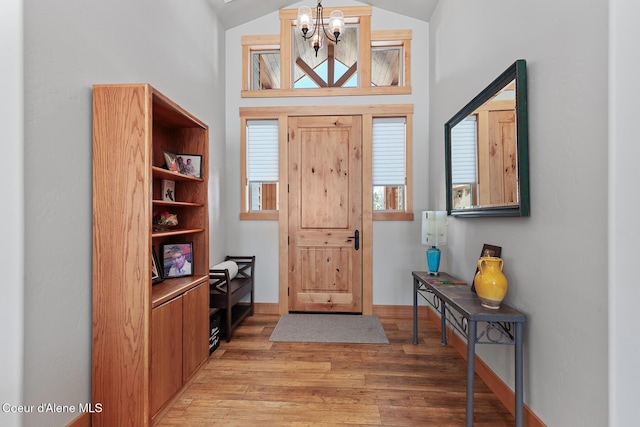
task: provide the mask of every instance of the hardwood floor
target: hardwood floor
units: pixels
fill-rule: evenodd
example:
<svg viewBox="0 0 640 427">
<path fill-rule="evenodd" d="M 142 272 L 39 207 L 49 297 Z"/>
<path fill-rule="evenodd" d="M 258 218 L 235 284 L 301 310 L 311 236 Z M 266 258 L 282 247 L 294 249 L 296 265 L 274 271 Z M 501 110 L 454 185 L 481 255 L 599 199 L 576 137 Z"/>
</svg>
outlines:
<svg viewBox="0 0 640 427">
<path fill-rule="evenodd" d="M 157 426 L 328 426 L 347 425 L 370 426 L 463 426 L 465 422 L 466 363 L 453 347 L 441 345 L 439 332 L 431 322 L 421 322 L 419 345 L 412 345 L 412 319 L 381 318 L 390 344 L 271 343 L 269 338 L 280 316 L 257 314 L 246 319 L 235 331 L 231 342 L 221 341 L 220 347 L 212 354 L 209 361 L 159 421 Z M 476 374 L 475 387 L 475 426 L 513 426 L 514 418 Z"/>
</svg>

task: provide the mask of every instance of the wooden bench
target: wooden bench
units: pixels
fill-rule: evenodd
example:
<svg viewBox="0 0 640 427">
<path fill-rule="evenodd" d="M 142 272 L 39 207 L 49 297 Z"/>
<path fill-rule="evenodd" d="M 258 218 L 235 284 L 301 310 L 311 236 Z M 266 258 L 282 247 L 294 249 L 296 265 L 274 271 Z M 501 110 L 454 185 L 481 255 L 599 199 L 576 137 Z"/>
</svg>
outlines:
<svg viewBox="0 0 640 427">
<path fill-rule="evenodd" d="M 210 310 L 212 316 L 219 310 L 224 310 L 224 316 L 222 319 L 222 329 L 226 335 L 226 341 L 229 342 L 233 331 L 247 315 L 253 315 L 254 309 L 254 286 L 255 256 L 226 256 L 225 261 L 232 261 L 236 263 L 238 267 L 237 274 L 232 278 L 228 269 L 217 269 L 213 267 L 209 270 L 210 293 Z"/>
</svg>

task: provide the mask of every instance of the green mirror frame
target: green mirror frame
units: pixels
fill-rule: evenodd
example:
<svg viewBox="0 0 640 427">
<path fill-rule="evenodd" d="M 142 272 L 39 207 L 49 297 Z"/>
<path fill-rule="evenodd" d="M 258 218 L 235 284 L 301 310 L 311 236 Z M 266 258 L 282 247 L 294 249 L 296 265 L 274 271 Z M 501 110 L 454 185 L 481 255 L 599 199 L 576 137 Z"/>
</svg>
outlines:
<svg viewBox="0 0 640 427">
<path fill-rule="evenodd" d="M 446 189 L 446 205 L 448 214 L 453 216 L 470 217 L 501 216 L 530 216 L 528 137 L 526 60 L 520 59 L 508 68 L 497 78 L 448 121 L 444 125 L 445 135 Z M 491 205 L 480 205 L 458 208 L 454 207 L 454 196 L 452 172 L 452 129 L 503 90 L 510 82 L 515 82 L 515 94 L 516 156 L 517 204 Z"/>
</svg>

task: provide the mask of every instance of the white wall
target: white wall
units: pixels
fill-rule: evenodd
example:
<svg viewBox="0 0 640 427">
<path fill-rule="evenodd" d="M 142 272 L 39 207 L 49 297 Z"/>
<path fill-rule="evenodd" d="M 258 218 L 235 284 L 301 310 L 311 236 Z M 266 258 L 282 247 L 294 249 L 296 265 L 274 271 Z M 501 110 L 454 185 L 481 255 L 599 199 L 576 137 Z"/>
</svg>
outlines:
<svg viewBox="0 0 640 427">
<path fill-rule="evenodd" d="M 426 52 L 429 41 L 428 23 L 373 7 L 371 30 L 408 29 L 413 30 L 411 71 L 412 95 L 293 98 L 284 99 L 252 98 L 241 99 L 241 36 L 249 35 L 279 34 L 279 16 L 278 11 L 226 32 L 227 116 L 227 207 L 226 216 L 229 252 L 239 254 L 255 254 L 258 273 L 256 289 L 256 301 L 274 303 L 278 301 L 278 221 L 239 221 L 240 197 L 240 130 L 239 107 L 262 106 L 399 104 L 415 104 L 413 133 L 414 209 L 418 213 L 414 221 L 374 222 L 373 251 L 374 272 L 373 295 L 373 304 L 412 304 L 412 293 L 411 270 L 426 269 L 425 248 L 420 242 L 419 211 L 427 209 L 427 168 L 428 152 L 426 143 L 429 131 L 428 118 L 428 56 L 420 52 Z M 363 5 L 349 0 L 323 1 L 324 7 Z M 295 8 L 308 2 L 293 4 L 290 8 Z"/>
<path fill-rule="evenodd" d="M 0 3 L 0 56 L 3 64 L 0 68 L 0 91 L 3 95 L 3 101 L 0 105 L 0 127 L 3 131 L 2 146 L 4 160 L 0 173 L 0 181 L 4 183 L 0 213 L 0 233 L 4 241 L 0 248 L 0 257 L 3 261 L 2 274 L 2 296 L 0 300 L 0 337 L 2 337 L 2 348 L 0 355 L 0 425 L 19 425 L 21 416 L 16 412 L 7 411 L 5 404 L 18 405 L 22 403 L 23 388 L 22 384 L 24 347 L 23 343 L 24 321 L 23 284 L 24 278 L 24 186 L 23 129 L 24 125 L 23 108 L 23 13 L 21 0 L 6 0 Z"/>
<path fill-rule="evenodd" d="M 549 426 L 607 426 L 608 409 L 607 400 L 607 219 L 607 106 L 608 2 L 604 0 L 585 2 L 579 0 L 524 2 L 505 0 L 482 2 L 447 0 L 439 3 L 431 22 L 431 61 L 430 202 L 444 209 L 443 124 L 516 59 L 526 58 L 528 77 L 531 214 L 529 218 L 482 219 L 478 218 L 450 219 L 447 254 L 452 261 L 450 271 L 470 280 L 483 242 L 502 246 L 509 287 L 506 302 L 529 315 L 525 333 L 525 402 Z M 511 347 L 480 346 L 478 353 L 503 380 L 513 388 L 513 355 Z"/>
<path fill-rule="evenodd" d="M 107 2 L 62 0 L 54 2 L 43 0 L 25 0 L 25 176 L 26 272 L 25 276 L 24 391 L 23 404 L 53 403 L 76 406 L 91 401 L 91 312 L 92 218 L 91 150 L 92 138 L 92 85 L 96 83 L 149 83 L 211 126 L 212 171 L 221 170 L 224 157 L 224 70 L 217 67 L 223 62 L 224 32 L 206 0 L 185 2 L 178 0 L 115 0 Z M 211 174 L 211 209 L 213 257 L 224 251 L 224 234 L 218 207 L 225 176 Z M 26 415 L 25 425 L 62 425 L 76 417 L 77 413 Z"/>
<path fill-rule="evenodd" d="M 637 77 L 637 71 L 640 67 L 640 58 L 637 54 L 637 42 L 640 37 L 640 29 L 637 24 L 637 18 L 640 14 L 640 3 L 626 0 L 611 0 L 610 5 L 610 28 L 609 99 L 610 103 L 609 116 L 609 275 L 609 427 L 623 427 L 637 424 L 637 387 L 640 382 L 640 370 L 637 361 L 640 350 L 640 335 L 637 331 L 637 303 L 640 299 L 640 288 L 637 282 L 637 246 L 640 239 L 640 228 L 637 221 L 637 213 L 640 207 L 640 201 L 632 189 L 637 180 L 638 160 L 640 156 L 640 147 L 636 124 L 640 111 L 637 100 L 640 93 L 640 82 Z"/>
</svg>

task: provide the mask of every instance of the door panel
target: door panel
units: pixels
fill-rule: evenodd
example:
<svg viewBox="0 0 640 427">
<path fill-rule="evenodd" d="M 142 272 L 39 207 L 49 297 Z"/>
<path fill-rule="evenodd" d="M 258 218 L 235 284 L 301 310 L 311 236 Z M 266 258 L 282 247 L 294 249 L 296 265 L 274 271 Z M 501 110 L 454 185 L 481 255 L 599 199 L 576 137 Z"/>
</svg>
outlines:
<svg viewBox="0 0 640 427">
<path fill-rule="evenodd" d="M 185 384 L 195 371 L 209 355 L 209 282 L 204 282 L 184 294 L 183 299 L 183 381 Z"/>
<path fill-rule="evenodd" d="M 488 206 L 518 204 L 516 161 L 517 157 L 515 119 L 514 110 L 485 110 L 479 117 L 479 131 L 478 135 L 479 153 L 485 153 L 479 159 L 478 167 L 479 189 L 479 204 Z M 488 123 L 483 127 L 481 121 Z"/>
<path fill-rule="evenodd" d="M 348 158 L 349 144 L 341 142 L 349 140 L 349 129 L 338 129 L 333 130 L 319 129 L 305 130 L 298 133 L 302 139 L 299 147 L 300 151 L 301 217 L 301 228 L 306 229 L 323 228 L 346 229 L 349 225 L 349 213 L 346 208 L 349 194 Z"/>
<path fill-rule="evenodd" d="M 183 385 L 182 372 L 183 330 L 182 326 L 183 314 L 183 296 L 178 297 L 153 309 L 151 321 L 151 345 L 150 388 L 151 412 L 152 417 Z"/>
<path fill-rule="evenodd" d="M 301 311 L 362 312 L 362 251 L 355 248 L 355 230 L 362 232 L 362 210 L 361 119 L 357 116 L 325 116 L 321 117 L 291 117 L 289 121 L 289 310 Z"/>
</svg>

